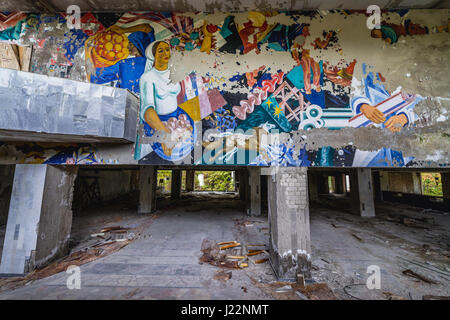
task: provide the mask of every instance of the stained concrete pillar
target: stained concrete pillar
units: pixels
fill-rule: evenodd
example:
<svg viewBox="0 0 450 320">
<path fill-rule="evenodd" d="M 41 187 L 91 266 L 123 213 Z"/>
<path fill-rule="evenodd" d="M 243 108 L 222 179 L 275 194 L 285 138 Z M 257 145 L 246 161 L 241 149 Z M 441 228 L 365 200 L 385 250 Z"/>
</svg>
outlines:
<svg viewBox="0 0 450 320">
<path fill-rule="evenodd" d="M 172 170 L 171 183 L 171 199 L 179 199 L 181 195 L 182 181 L 182 170 L 178 169 L 174 169 L 176 170 Z"/>
<path fill-rule="evenodd" d="M 50 261 L 67 253 L 72 221 L 72 202 L 74 183 L 77 175 L 78 167 L 73 166 L 59 167 L 44 165 L 28 165 L 18 164 L 15 169 L 13 186 L 0 268 L 0 274 L 4 276 L 22 275 L 46 264 Z"/>
<path fill-rule="evenodd" d="M 261 173 L 261 167 L 248 167 L 249 177 L 248 182 L 249 180 L 249 192 L 250 198 L 248 202 L 248 214 L 251 216 L 260 216 L 261 214 L 261 177 L 260 179 Z"/>
<path fill-rule="evenodd" d="M 373 171 L 372 175 L 373 181 L 373 185 L 375 200 L 378 201 L 383 201 L 383 195 L 381 185 L 381 179 L 380 172 L 378 171 Z"/>
<path fill-rule="evenodd" d="M 450 171 L 446 171 L 448 172 L 441 172 L 441 178 L 443 193 L 444 204 L 444 208 L 447 208 L 446 211 L 449 211 L 450 205 Z"/>
<path fill-rule="evenodd" d="M 247 201 L 248 197 L 247 193 L 248 191 L 248 183 L 249 175 L 247 170 L 240 170 L 238 171 L 239 187 L 239 196 L 240 200 Z"/>
<path fill-rule="evenodd" d="M 413 190 L 414 194 L 421 195 L 422 195 L 422 184 L 421 173 L 419 172 L 412 172 Z"/>
<path fill-rule="evenodd" d="M 156 210 L 156 205 L 157 173 L 157 169 L 153 166 L 139 166 L 139 197 L 138 214 L 145 214 L 153 212 Z"/>
<path fill-rule="evenodd" d="M 195 170 L 186 170 L 186 191 L 189 192 L 193 192 L 195 188 Z"/>
<path fill-rule="evenodd" d="M 370 168 L 359 168 L 354 170 L 350 175 L 351 201 L 352 212 L 363 217 L 375 217 L 375 208 L 372 175 Z"/>
<path fill-rule="evenodd" d="M 337 194 L 341 194 L 344 193 L 342 181 L 342 175 L 338 173 L 334 175 L 335 186 L 335 190 L 333 191 Z"/>
<path fill-rule="evenodd" d="M 309 171 L 308 172 L 308 186 L 309 200 L 312 201 L 317 201 L 318 199 L 318 175 L 313 172 Z"/>
<path fill-rule="evenodd" d="M 328 179 L 328 175 L 327 175 L 323 173 L 319 173 L 317 174 L 318 184 L 318 193 L 321 194 L 329 194 L 330 189 L 329 191 Z"/>
<path fill-rule="evenodd" d="M 347 185 L 346 174 L 344 173 L 341 174 L 341 179 L 343 194 L 347 194 Z"/>
<path fill-rule="evenodd" d="M 307 169 L 295 167 L 279 167 L 273 175 L 268 178 L 268 203 L 270 238 L 270 261 L 276 274 L 279 279 L 290 280 L 295 280 L 299 274 L 306 278 L 310 278 L 311 261 L 310 256 L 311 251 L 310 236 L 309 210 L 308 191 Z"/>
<path fill-rule="evenodd" d="M 0 165 L 0 226 L 6 225 L 11 196 L 14 177 L 14 173 L 15 165 Z"/>
</svg>

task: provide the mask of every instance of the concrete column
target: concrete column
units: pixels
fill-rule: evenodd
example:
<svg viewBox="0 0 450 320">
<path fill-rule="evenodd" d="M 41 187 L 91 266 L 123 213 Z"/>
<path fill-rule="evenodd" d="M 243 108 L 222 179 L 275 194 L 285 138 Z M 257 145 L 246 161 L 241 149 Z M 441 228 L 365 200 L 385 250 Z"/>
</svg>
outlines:
<svg viewBox="0 0 450 320">
<path fill-rule="evenodd" d="M 342 194 L 344 193 L 342 179 L 342 175 L 340 174 L 336 174 L 334 175 L 335 187 L 335 193 L 338 194 Z"/>
<path fill-rule="evenodd" d="M 239 196 L 240 200 L 247 201 L 248 197 L 249 198 L 247 194 L 248 190 L 248 181 L 249 177 L 248 172 L 247 170 L 239 170 Z"/>
<path fill-rule="evenodd" d="M 6 225 L 10 203 L 11 196 L 13 184 L 14 176 L 15 165 L 0 165 L 0 226 Z"/>
<path fill-rule="evenodd" d="M 363 217 L 375 217 L 375 209 L 374 196 L 372 176 L 370 168 L 358 168 L 353 171 L 350 176 L 351 186 L 351 195 L 352 213 L 360 215 Z"/>
<path fill-rule="evenodd" d="M 419 172 L 412 172 L 413 188 L 413 190 L 414 194 L 421 195 L 422 195 L 422 186 L 421 173 Z"/>
<path fill-rule="evenodd" d="M 343 194 L 347 194 L 347 187 L 346 174 L 344 173 L 341 174 L 341 179 Z"/>
<path fill-rule="evenodd" d="M 139 199 L 138 214 L 145 214 L 153 212 L 156 210 L 156 200 L 157 178 L 157 169 L 153 166 L 139 166 Z"/>
<path fill-rule="evenodd" d="M 380 173 L 379 171 L 375 171 L 372 173 L 373 183 L 374 192 L 375 200 L 378 201 L 383 201 L 383 195 L 381 185 L 381 178 Z"/>
<path fill-rule="evenodd" d="M 72 221 L 72 202 L 74 183 L 77 175 L 78 167 L 73 166 L 59 167 L 44 165 L 29 165 L 17 164 L 15 172 L 7 225 L 0 269 L 0 274 L 4 276 L 22 275 L 45 265 L 49 262 L 67 253 Z"/>
<path fill-rule="evenodd" d="M 171 198 L 174 199 L 179 199 L 181 195 L 182 181 L 182 171 L 179 169 L 174 169 L 176 170 L 172 170 L 171 187 Z"/>
<path fill-rule="evenodd" d="M 443 191 L 444 204 L 444 208 L 447 208 L 446 211 L 449 211 L 450 205 L 450 171 L 446 171 L 448 172 L 441 172 L 441 179 Z"/>
<path fill-rule="evenodd" d="M 308 184 L 309 200 L 312 201 L 317 201 L 318 199 L 318 175 L 311 171 L 308 171 Z"/>
<path fill-rule="evenodd" d="M 248 214 L 251 216 L 261 216 L 261 184 L 260 180 L 261 172 L 261 168 L 255 166 L 253 167 L 248 167 L 249 175 L 249 188 L 250 198 L 248 210 Z"/>
<path fill-rule="evenodd" d="M 309 215 L 307 168 L 289 167 L 280 167 L 272 176 L 268 178 L 268 203 L 270 238 L 270 260 L 278 278 L 286 280 L 295 280 L 299 274 L 306 278 L 310 278 L 311 261 L 310 256 L 311 251 Z"/>
<path fill-rule="evenodd" d="M 327 175 L 323 173 L 319 173 L 317 174 L 318 184 L 318 193 L 321 194 L 329 194 L 328 175 Z"/>
<path fill-rule="evenodd" d="M 193 192 L 195 188 L 195 170 L 186 170 L 186 191 L 189 192 Z"/>
</svg>

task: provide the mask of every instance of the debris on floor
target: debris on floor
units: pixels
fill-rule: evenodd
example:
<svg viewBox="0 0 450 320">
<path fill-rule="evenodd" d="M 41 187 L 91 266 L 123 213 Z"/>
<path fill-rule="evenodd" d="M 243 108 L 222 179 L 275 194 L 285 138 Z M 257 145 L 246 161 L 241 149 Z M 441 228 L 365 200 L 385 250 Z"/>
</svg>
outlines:
<svg viewBox="0 0 450 320">
<path fill-rule="evenodd" d="M 226 281 L 232 278 L 232 272 L 225 272 L 223 269 L 219 271 L 214 275 L 214 279 L 217 280 L 222 281 Z"/>
<path fill-rule="evenodd" d="M 424 300 L 450 300 L 450 296 L 439 296 L 429 295 L 425 295 L 421 298 Z"/>
<path fill-rule="evenodd" d="M 325 283 L 316 283 L 310 284 L 303 286 L 297 283 L 292 282 L 279 282 L 275 281 L 270 283 L 261 283 L 251 278 L 255 286 L 261 289 L 271 295 L 274 299 L 293 300 L 338 300 L 338 299 L 330 287 Z"/>
<path fill-rule="evenodd" d="M 227 268 L 231 268 L 238 269 L 239 267 L 238 261 L 234 260 L 228 260 L 226 256 L 228 256 L 226 252 L 220 249 L 219 245 L 216 242 L 204 239 L 201 246 L 201 250 L 203 254 L 200 258 L 200 263 L 207 263 L 214 266 Z"/>
<path fill-rule="evenodd" d="M 43 268 L 37 269 L 23 277 L 0 278 L 0 292 L 7 290 L 14 289 L 28 284 L 36 280 L 45 278 L 60 272 L 66 271 L 69 266 L 74 265 L 79 266 L 106 256 L 121 249 L 140 237 L 144 229 L 148 228 L 157 215 L 145 218 L 140 224 L 136 224 L 131 227 L 123 227 L 118 225 L 110 226 L 97 227 L 95 233 L 89 232 L 87 237 L 83 239 L 77 239 L 76 241 L 71 237 L 71 243 L 75 242 L 68 255 L 57 260 Z"/>
<path fill-rule="evenodd" d="M 249 245 L 241 244 L 241 242 L 236 241 L 216 242 L 204 239 L 201 248 L 203 254 L 200 258 L 200 263 L 207 263 L 214 266 L 230 268 L 244 268 L 248 267 L 248 261 L 250 261 L 254 264 L 260 264 L 268 261 L 268 252 L 264 250 L 246 249 L 249 247 L 265 247 L 265 245 Z"/>
<path fill-rule="evenodd" d="M 413 271 L 409 269 L 402 271 L 403 274 L 418 279 L 427 283 L 433 284 L 437 284 L 437 282 L 428 278 Z"/>
</svg>

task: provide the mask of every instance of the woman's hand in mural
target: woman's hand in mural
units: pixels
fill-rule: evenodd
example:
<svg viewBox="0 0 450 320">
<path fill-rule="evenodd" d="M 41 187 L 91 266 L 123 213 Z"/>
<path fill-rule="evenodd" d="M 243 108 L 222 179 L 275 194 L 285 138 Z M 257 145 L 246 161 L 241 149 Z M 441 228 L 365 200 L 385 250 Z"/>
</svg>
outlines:
<svg viewBox="0 0 450 320">
<path fill-rule="evenodd" d="M 377 124 L 382 123 L 385 121 L 386 121 L 386 119 L 383 113 L 376 108 L 367 104 L 363 104 L 360 109 L 366 118 Z"/>
<path fill-rule="evenodd" d="M 392 132 L 398 132 L 402 129 L 401 128 L 405 126 L 408 121 L 405 115 L 403 114 L 399 115 L 396 115 L 392 117 L 385 123 L 385 127 L 389 129 Z"/>
<path fill-rule="evenodd" d="M 171 134 L 171 130 L 167 127 L 164 124 L 160 119 L 158 115 L 154 109 L 152 108 L 148 108 L 145 112 L 144 116 L 145 120 L 149 126 L 156 130 L 165 132 Z"/>
</svg>

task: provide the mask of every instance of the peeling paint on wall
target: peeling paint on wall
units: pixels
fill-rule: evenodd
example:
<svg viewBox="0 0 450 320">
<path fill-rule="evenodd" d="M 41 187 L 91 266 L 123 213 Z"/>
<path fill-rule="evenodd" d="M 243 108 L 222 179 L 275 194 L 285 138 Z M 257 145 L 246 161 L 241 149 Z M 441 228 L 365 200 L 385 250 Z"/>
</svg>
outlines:
<svg viewBox="0 0 450 320">
<path fill-rule="evenodd" d="M 53 17 L 42 15 L 4 15 L 4 20 L 21 17 L 20 36 L 8 40 L 34 46 L 32 71 L 45 74 L 129 89 L 142 98 L 137 144 L 130 152 L 130 162 L 161 164 L 178 163 L 307 166 L 447 166 L 449 145 L 448 114 L 450 97 L 448 85 L 450 41 L 449 34 L 449 10 L 402 10 L 383 12 L 381 29 L 369 30 L 366 25 L 367 16 L 360 12 L 345 10 L 321 11 L 298 12 L 251 11 L 240 13 L 182 13 L 150 12 L 115 14 L 84 14 L 80 30 L 67 30 L 64 15 Z"/>
</svg>

